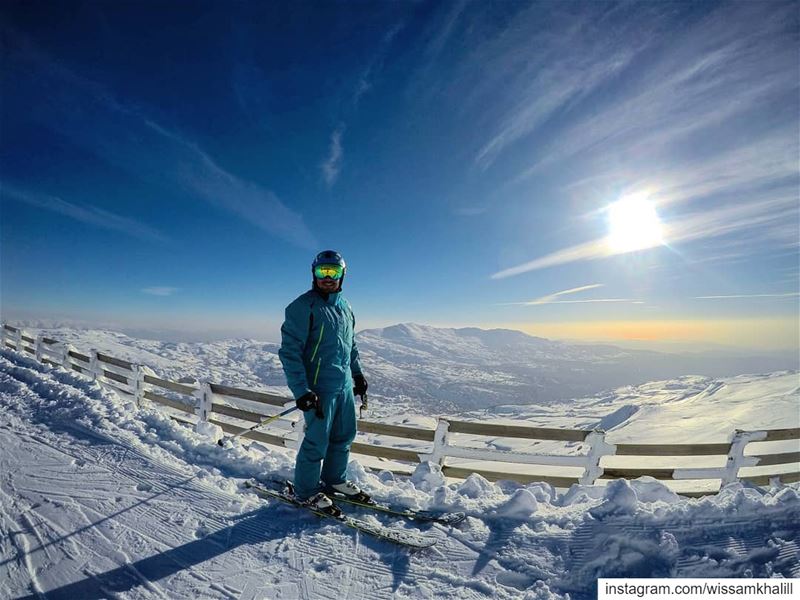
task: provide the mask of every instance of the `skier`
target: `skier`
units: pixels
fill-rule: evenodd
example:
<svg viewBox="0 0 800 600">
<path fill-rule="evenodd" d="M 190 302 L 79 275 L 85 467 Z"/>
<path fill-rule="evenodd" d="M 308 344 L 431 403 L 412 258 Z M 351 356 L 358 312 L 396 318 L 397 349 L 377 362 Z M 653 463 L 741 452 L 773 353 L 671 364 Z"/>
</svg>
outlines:
<svg viewBox="0 0 800 600">
<path fill-rule="evenodd" d="M 370 499 L 354 484 L 345 479 L 351 444 L 355 438 L 357 421 L 354 395 L 359 395 L 364 399 L 368 385 L 361 368 L 354 332 L 355 320 L 351 306 L 341 292 L 347 264 L 338 252 L 327 250 L 318 254 L 312 264 L 312 289 L 304 293 L 287 306 L 281 331 L 282 339 L 279 355 L 289 387 L 296 401 L 297 407 L 304 412 L 305 436 L 297 455 L 294 478 L 294 491 L 296 498 L 313 508 L 324 511 L 337 510 L 327 492 L 335 492 L 365 501 Z"/>
</svg>

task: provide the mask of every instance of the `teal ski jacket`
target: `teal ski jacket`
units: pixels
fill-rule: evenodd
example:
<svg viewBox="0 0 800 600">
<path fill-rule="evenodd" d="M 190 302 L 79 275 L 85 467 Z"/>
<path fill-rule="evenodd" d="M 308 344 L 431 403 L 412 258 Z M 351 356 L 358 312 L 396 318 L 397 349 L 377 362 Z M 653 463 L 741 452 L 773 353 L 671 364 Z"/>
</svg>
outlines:
<svg viewBox="0 0 800 600">
<path fill-rule="evenodd" d="M 279 355 L 287 380 L 287 385 L 296 399 L 308 392 L 322 393 L 337 392 L 347 386 L 353 387 L 352 376 L 362 373 L 355 336 L 355 318 L 349 302 L 338 292 L 325 295 L 313 289 L 295 299 L 285 310 L 285 320 L 281 329 L 282 340 Z"/>
</svg>

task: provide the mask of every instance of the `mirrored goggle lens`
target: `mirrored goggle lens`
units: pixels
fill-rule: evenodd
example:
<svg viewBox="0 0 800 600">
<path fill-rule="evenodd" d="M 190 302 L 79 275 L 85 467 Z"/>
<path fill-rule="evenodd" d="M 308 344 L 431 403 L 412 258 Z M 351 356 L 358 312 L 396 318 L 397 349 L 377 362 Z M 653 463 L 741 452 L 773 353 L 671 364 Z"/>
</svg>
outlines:
<svg viewBox="0 0 800 600">
<path fill-rule="evenodd" d="M 344 269 L 339 265 L 318 265 L 314 270 L 316 278 L 323 279 L 327 277 L 337 280 L 343 276 Z"/>
</svg>

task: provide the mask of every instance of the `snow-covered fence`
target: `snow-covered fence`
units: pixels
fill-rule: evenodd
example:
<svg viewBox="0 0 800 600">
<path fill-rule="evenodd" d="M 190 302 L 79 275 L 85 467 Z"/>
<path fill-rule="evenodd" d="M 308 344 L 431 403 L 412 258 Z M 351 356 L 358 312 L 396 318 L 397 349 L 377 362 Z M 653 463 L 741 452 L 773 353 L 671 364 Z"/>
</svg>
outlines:
<svg viewBox="0 0 800 600">
<path fill-rule="evenodd" d="M 592 484 L 599 480 L 648 476 L 661 480 L 681 481 L 718 480 L 723 484 L 743 479 L 757 485 L 767 485 L 779 481 L 786 483 L 800 481 L 800 451 L 756 454 L 745 454 L 750 443 L 800 441 L 800 428 L 733 432 L 730 442 L 681 444 L 609 443 L 603 431 L 559 429 L 492 423 L 439 419 L 435 429 L 388 424 L 359 419 L 358 426 L 360 435 L 380 436 L 376 443 L 354 441 L 351 452 L 390 461 L 381 468 L 407 473 L 415 463 L 426 461 L 438 464 L 445 476 L 462 479 L 476 472 L 489 480 L 544 481 L 556 487 L 568 487 L 575 483 Z M 43 363 L 76 371 L 133 399 L 138 407 L 145 400 L 172 409 L 172 419 L 189 424 L 210 423 L 233 435 L 248 429 L 247 423 L 256 423 L 293 403 L 293 399 L 262 392 L 207 382 L 191 385 L 159 378 L 145 366 L 114 357 L 94 349 L 86 355 L 65 344 L 41 335 L 34 338 L 20 328 L 2 324 L 2 346 L 31 356 Z M 458 436 L 489 436 L 495 439 L 519 439 L 582 445 L 585 454 L 552 454 L 469 447 L 457 444 Z M 608 466 L 607 458 L 624 456 L 641 458 L 708 457 L 725 458 L 725 465 L 718 467 L 686 468 L 622 467 Z M 242 437 L 291 449 L 297 442 L 287 437 L 286 430 L 269 432 L 251 431 Z M 383 444 L 383 436 L 414 442 L 418 447 L 412 449 Z M 783 466 L 782 471 L 741 475 L 741 468 Z M 526 465 L 524 470 L 497 471 L 497 464 Z M 534 473 L 526 467 L 559 468 L 558 474 Z M 692 495 L 712 493 L 707 490 L 681 493 Z M 238 401 L 246 401 L 246 408 Z"/>
<path fill-rule="evenodd" d="M 503 450 L 488 450 L 484 448 L 471 448 L 452 444 L 452 434 L 469 434 L 475 436 L 491 436 L 497 438 L 518 438 L 541 441 L 578 442 L 583 443 L 595 432 L 588 430 L 570 430 L 440 419 L 437 427 L 434 445 L 430 454 L 422 455 L 421 459 L 436 462 L 441 466 L 444 475 L 456 478 L 466 478 L 472 473 L 477 473 L 489 480 L 495 481 L 505 479 L 524 482 L 543 481 L 558 487 L 567 487 L 580 482 L 582 478 L 577 474 L 571 477 L 526 473 L 510 473 L 493 470 L 460 467 L 446 464 L 447 457 L 473 460 L 532 465 L 582 468 L 586 472 L 590 467 L 589 455 L 594 459 L 594 454 L 577 455 L 531 453 Z M 603 432 L 596 432 L 600 436 L 598 442 L 602 442 Z"/>
<path fill-rule="evenodd" d="M 198 388 L 184 384 L 170 381 L 159 378 L 152 374 L 146 373 L 143 377 L 143 383 L 158 388 L 161 393 L 147 389 L 142 394 L 143 398 L 153 402 L 173 409 L 184 413 L 195 414 L 196 410 L 196 399 L 193 397 Z M 186 401 L 172 397 L 165 396 L 162 390 L 165 390 L 189 397 Z"/>
<path fill-rule="evenodd" d="M 212 395 L 211 412 L 241 421 L 258 423 L 266 417 L 271 416 L 286 408 L 293 403 L 292 399 L 263 392 L 211 383 L 210 388 Z M 288 441 L 286 437 L 261 431 L 254 431 L 242 436 L 276 446 L 286 447 Z M 222 428 L 226 433 L 237 434 L 247 429 L 249 426 L 238 426 L 227 420 L 209 418 L 209 422 Z M 257 412 L 231 406 L 231 402 L 235 405 L 237 400 L 243 400 L 272 408 L 267 412 Z"/>
</svg>

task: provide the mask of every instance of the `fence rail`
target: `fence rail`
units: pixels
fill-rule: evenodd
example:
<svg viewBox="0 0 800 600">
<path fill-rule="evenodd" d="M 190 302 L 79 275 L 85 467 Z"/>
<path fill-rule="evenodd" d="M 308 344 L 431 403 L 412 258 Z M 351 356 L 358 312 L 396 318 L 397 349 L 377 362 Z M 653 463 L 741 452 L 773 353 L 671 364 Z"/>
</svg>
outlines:
<svg viewBox="0 0 800 600">
<path fill-rule="evenodd" d="M 253 390 L 243 389 L 212 383 L 210 385 L 212 393 L 225 396 L 257 402 L 279 407 L 283 407 L 287 402 L 291 401 L 291 399 Z"/>
<path fill-rule="evenodd" d="M 450 420 L 449 432 L 500 437 L 573 442 L 583 442 L 591 431 L 541 428 L 524 426 Z"/>
<path fill-rule="evenodd" d="M 800 440 L 800 427 L 759 431 L 734 431 L 729 442 L 673 444 L 630 443 L 614 444 L 607 441 L 603 430 L 563 429 L 455 420 L 439 418 L 435 429 L 391 424 L 359 419 L 358 433 L 379 436 L 376 444 L 356 440 L 350 449 L 353 453 L 391 461 L 381 467 L 396 472 L 408 472 L 416 462 L 427 461 L 437 463 L 446 477 L 465 478 L 475 473 L 491 481 L 512 480 L 523 483 L 544 482 L 563 489 L 576 483 L 591 484 L 603 480 L 647 476 L 666 481 L 718 480 L 723 484 L 738 480 L 764 486 L 776 482 L 790 483 L 800 481 L 800 451 L 744 455 L 745 448 L 751 442 L 782 442 Z M 40 362 L 78 372 L 133 398 L 137 406 L 148 401 L 184 414 L 169 413 L 177 421 L 188 424 L 204 421 L 217 425 L 226 433 L 237 434 L 249 428 L 226 419 L 252 423 L 261 421 L 275 407 L 285 407 L 293 399 L 264 392 L 208 382 L 191 385 L 157 377 L 145 366 L 94 350 L 86 354 L 53 338 L 29 335 L 24 329 L 3 323 L 1 346 L 32 355 Z M 585 454 L 551 454 L 472 448 L 455 444 L 458 434 L 581 444 Z M 604 459 L 615 456 L 636 457 L 725 457 L 725 466 L 696 468 L 674 467 L 632 467 L 603 465 Z M 494 465 L 500 464 L 572 468 L 576 475 L 509 471 L 473 467 L 474 462 Z M 285 432 L 250 431 L 242 437 L 285 448 L 296 448 L 300 441 L 289 438 Z M 773 466 L 795 465 L 775 473 L 741 474 L 740 468 Z M 383 444 L 383 437 L 413 441 L 414 449 Z M 259 412 L 251 406 L 236 406 L 237 399 L 262 404 L 266 412 Z M 683 495 L 696 496 L 715 492 L 707 489 L 680 491 Z M 460 460 L 463 464 L 453 464 L 452 459 Z"/>
</svg>

